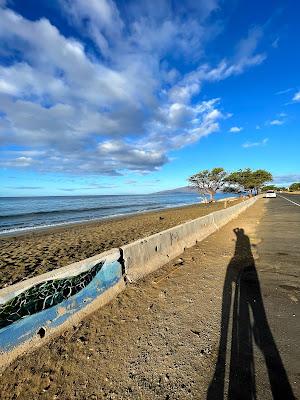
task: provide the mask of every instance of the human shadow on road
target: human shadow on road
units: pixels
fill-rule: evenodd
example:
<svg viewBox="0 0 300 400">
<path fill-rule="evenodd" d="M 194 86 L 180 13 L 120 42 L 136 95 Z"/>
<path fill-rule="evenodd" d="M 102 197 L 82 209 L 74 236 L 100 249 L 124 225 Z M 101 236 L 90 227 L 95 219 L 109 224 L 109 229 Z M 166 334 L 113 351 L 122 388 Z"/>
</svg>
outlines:
<svg viewBox="0 0 300 400">
<path fill-rule="evenodd" d="M 259 281 L 251 248 L 249 237 L 245 234 L 243 229 L 237 228 L 233 230 L 236 236 L 236 243 L 235 252 L 227 268 L 223 291 L 221 330 L 218 355 L 215 372 L 207 393 L 207 400 L 217 400 L 226 398 L 233 400 L 238 399 L 248 400 L 257 398 L 256 393 L 255 370 L 253 342 L 259 347 L 264 358 L 267 370 L 273 398 L 283 400 L 295 399 L 277 347 L 268 324 L 263 302 Z M 226 355 L 229 367 L 229 375 L 225 375 Z M 227 351 L 228 342 L 231 342 L 230 355 Z M 226 388 L 227 395 L 225 397 L 225 379 L 227 383 Z"/>
</svg>

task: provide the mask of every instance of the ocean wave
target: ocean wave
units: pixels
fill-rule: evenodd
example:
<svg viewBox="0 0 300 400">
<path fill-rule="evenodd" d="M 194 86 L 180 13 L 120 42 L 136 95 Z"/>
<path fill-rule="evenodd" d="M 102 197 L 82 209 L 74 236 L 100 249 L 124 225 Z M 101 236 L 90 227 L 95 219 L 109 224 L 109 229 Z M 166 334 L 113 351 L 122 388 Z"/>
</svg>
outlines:
<svg viewBox="0 0 300 400">
<path fill-rule="evenodd" d="M 20 227 L 4 228 L 0 227 L 0 236 L 10 235 L 16 233 L 22 233 L 41 230 L 54 228 L 62 226 L 66 226 L 79 224 L 84 223 L 101 221 L 101 220 L 105 219 L 121 217 L 126 215 L 130 215 L 130 213 L 117 213 L 119 214 L 110 215 L 97 218 L 85 219 L 80 219 L 73 221 L 66 221 L 46 224 L 36 225 L 29 225 L 25 227 Z"/>
<path fill-rule="evenodd" d="M 112 211 L 115 209 L 122 209 L 120 208 L 126 209 L 133 208 L 139 206 L 136 204 L 125 204 L 123 205 L 118 205 L 112 206 L 112 205 L 92 207 L 75 208 L 55 210 L 41 211 L 27 212 L 14 214 L 0 215 L 0 220 L 7 219 L 18 218 L 22 218 L 38 216 L 55 215 L 59 214 L 72 213 L 81 213 L 83 212 L 107 210 L 111 209 Z M 155 203 L 150 203 L 146 205 L 146 206 L 150 207 L 155 205 Z"/>
<path fill-rule="evenodd" d="M 124 216 L 128 216 L 141 213 L 146 213 L 150 211 L 167 209 L 171 208 L 182 207 L 189 205 L 195 204 L 197 203 L 188 203 L 184 203 L 172 204 L 167 204 L 153 207 L 145 208 L 138 210 L 127 211 L 120 213 L 116 213 L 94 218 L 84 219 L 84 218 L 73 220 L 67 220 L 59 222 L 45 223 L 38 225 L 28 225 L 24 227 L 20 226 L 0 226 L 0 236 L 4 236 L 16 234 L 20 234 L 28 232 L 49 229 L 59 227 L 69 226 L 84 223 L 95 222 L 107 219 L 112 219 Z"/>
</svg>

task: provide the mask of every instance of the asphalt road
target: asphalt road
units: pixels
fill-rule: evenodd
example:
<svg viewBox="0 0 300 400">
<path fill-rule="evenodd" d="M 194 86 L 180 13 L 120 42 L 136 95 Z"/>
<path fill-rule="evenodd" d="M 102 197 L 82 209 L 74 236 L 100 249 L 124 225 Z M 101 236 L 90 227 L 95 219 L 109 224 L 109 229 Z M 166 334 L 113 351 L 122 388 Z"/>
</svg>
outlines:
<svg viewBox="0 0 300 400">
<path fill-rule="evenodd" d="M 260 350 L 255 351 L 257 385 L 269 387 L 266 381 L 266 372 L 270 381 L 274 399 L 282 399 L 298 398 L 300 394 L 300 348 L 299 344 L 300 334 L 300 281 L 299 277 L 300 259 L 300 195 L 280 194 L 277 198 L 268 200 L 266 204 L 266 211 L 257 230 L 257 235 L 261 240 L 257 247 L 258 259 L 255 261 L 259 279 L 266 319 L 261 311 L 257 322 L 253 314 L 254 329 L 257 333 L 256 340 L 257 346 Z"/>
<path fill-rule="evenodd" d="M 253 212 L 255 208 L 246 213 L 257 226 L 250 235 L 245 222 L 235 229 L 236 241 L 234 254 L 228 265 L 224 283 L 219 348 L 214 375 L 208 390 L 207 400 L 229 399 L 234 400 L 270 399 L 287 400 L 298 398 L 300 391 L 299 379 L 300 375 L 299 363 L 300 357 L 299 339 L 300 335 L 300 310 L 299 306 L 300 294 L 299 268 L 300 264 L 300 196 L 286 195 L 264 200 L 264 214 L 257 218 Z"/>
</svg>

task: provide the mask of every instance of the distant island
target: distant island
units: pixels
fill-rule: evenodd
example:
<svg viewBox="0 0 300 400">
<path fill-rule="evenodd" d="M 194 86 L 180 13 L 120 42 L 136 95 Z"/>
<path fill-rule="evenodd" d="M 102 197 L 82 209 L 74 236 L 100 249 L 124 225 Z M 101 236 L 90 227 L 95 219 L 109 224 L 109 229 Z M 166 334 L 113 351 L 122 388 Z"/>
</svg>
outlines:
<svg viewBox="0 0 300 400">
<path fill-rule="evenodd" d="M 176 189 L 165 190 L 153 193 L 154 194 L 170 194 L 175 193 L 173 194 L 180 193 L 198 193 L 198 191 L 194 188 L 187 186 L 183 186 L 185 187 L 174 188 Z"/>
</svg>

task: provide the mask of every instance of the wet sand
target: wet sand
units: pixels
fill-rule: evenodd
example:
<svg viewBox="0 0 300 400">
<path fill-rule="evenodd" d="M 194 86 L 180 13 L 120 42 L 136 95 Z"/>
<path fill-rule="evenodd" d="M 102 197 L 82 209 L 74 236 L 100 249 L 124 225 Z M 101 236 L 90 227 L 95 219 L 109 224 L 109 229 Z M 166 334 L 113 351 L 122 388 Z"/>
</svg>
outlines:
<svg viewBox="0 0 300 400">
<path fill-rule="evenodd" d="M 115 247 L 121 246 L 143 237 L 150 235 L 223 208 L 223 201 L 211 204 L 200 204 L 157 211 L 100 221 L 49 229 L 42 231 L 0 238 L 0 288 L 16 283 L 27 278 L 35 276 L 92 256 Z M 227 205 L 233 205 L 241 200 L 232 201 Z"/>
</svg>

